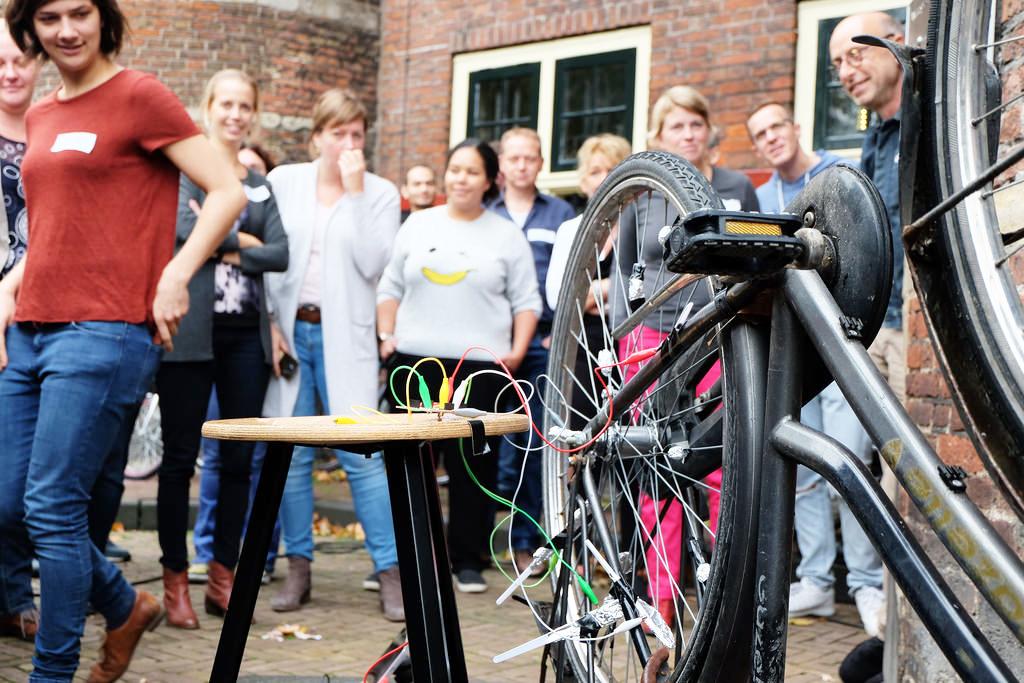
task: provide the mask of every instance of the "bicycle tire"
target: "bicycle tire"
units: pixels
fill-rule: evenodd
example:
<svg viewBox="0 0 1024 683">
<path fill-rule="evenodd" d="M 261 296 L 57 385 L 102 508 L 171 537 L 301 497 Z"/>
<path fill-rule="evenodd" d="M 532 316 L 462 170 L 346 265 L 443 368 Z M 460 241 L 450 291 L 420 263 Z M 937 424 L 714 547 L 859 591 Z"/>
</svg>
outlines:
<svg viewBox="0 0 1024 683">
<path fill-rule="evenodd" d="M 727 651 L 747 652 L 752 630 L 752 602 L 752 584 L 757 523 L 757 472 L 763 432 L 765 342 L 762 331 L 739 321 L 711 334 L 711 349 L 696 345 L 662 375 L 658 391 L 637 414 L 635 421 L 656 432 L 666 432 L 673 411 L 694 416 L 695 385 L 715 358 L 722 361 L 720 412 L 716 417 L 707 403 L 701 421 L 721 420 L 725 447 L 719 450 L 722 466 L 721 500 L 710 558 L 704 557 L 710 572 L 700 589 L 695 584 L 689 593 L 670 580 L 677 640 L 684 643 L 670 660 L 671 680 L 742 681 L 750 674 L 747 658 L 727 655 Z M 703 176 L 684 160 L 661 152 L 643 152 L 630 157 L 612 171 L 589 203 L 571 250 L 555 312 L 545 403 L 544 431 L 549 434 L 572 419 L 570 407 L 579 393 L 587 394 L 595 411 L 600 401 L 598 384 L 577 369 L 577 358 L 582 351 L 592 369 L 599 351 L 587 343 L 581 307 L 600 263 L 600 249 L 623 210 L 645 198 L 664 197 L 671 209 L 664 224 L 641 228 L 657 230 L 678 215 L 722 204 Z M 631 572 L 634 585 L 645 572 L 649 580 L 652 568 L 644 547 L 643 517 L 636 501 L 641 490 L 659 503 L 693 493 L 696 483 L 683 488 L 679 474 L 666 474 L 668 443 L 659 435 L 655 453 L 638 458 L 627 446 L 610 446 L 597 479 L 604 515 L 621 552 L 629 554 L 628 564 L 648 570 Z M 626 633 L 621 636 L 623 648 L 604 641 L 594 645 L 571 641 L 553 649 L 552 663 L 570 671 L 577 680 L 618 681 L 640 680 L 641 668 Z M 576 509 L 566 485 L 568 457 L 548 447 L 544 454 L 544 512 L 546 527 L 554 533 L 564 528 Z M 557 570 L 551 582 L 561 602 L 553 607 L 559 625 L 572 621 L 587 610 L 586 599 L 563 575 L 564 565 Z M 689 538 L 706 548 L 710 529 L 693 522 L 694 510 L 684 510 L 680 546 Z M 605 346 L 611 345 L 610 330 L 613 311 L 601 322 Z M 702 595 L 695 614 L 689 606 L 694 593 Z M 670 551 L 662 546 L 655 554 L 661 563 Z M 645 538 L 663 538 L 652 525 Z M 620 232 L 612 252 L 618 252 L 623 241 Z M 656 285 L 672 274 L 657 273 Z M 578 554 L 566 561 L 583 563 Z M 695 286 L 710 287 L 705 280 Z"/>
<path fill-rule="evenodd" d="M 1024 306 L 1021 301 L 1024 279 L 1024 251 L 1000 265 L 1007 253 L 991 183 L 984 191 L 973 194 L 939 221 L 930 249 L 921 249 L 925 258 L 914 258 L 931 327 L 940 347 L 939 357 L 980 457 L 1018 515 L 1024 517 L 1024 405 Z M 999 99 L 985 84 L 992 65 L 1001 60 L 997 46 L 977 51 L 973 47 L 991 43 L 1000 14 L 998 4 L 967 0 L 935 0 L 929 26 L 926 91 L 921 101 L 931 108 L 923 112 L 926 143 L 932 148 L 919 157 L 936 170 L 933 201 L 955 193 L 991 165 L 999 139 L 998 119 L 986 119 L 976 126 L 971 121 L 1000 104 Z M 923 167 L 917 177 L 930 175 Z"/>
</svg>

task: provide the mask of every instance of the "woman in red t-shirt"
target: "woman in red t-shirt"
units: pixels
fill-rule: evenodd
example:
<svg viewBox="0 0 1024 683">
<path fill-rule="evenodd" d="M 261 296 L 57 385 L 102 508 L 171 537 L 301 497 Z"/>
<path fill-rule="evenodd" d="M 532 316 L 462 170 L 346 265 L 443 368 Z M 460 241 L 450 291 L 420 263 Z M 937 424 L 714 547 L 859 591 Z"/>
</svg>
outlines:
<svg viewBox="0 0 1024 683">
<path fill-rule="evenodd" d="M 90 604 L 107 619 L 107 635 L 89 681 L 114 681 L 124 673 L 142 632 L 156 625 L 162 614 L 159 602 L 145 591 L 136 592 L 89 540 L 87 518 L 89 494 L 129 408 L 139 401 L 154 375 L 162 346 L 167 349 L 188 306 L 187 282 L 222 240 L 245 204 L 245 195 L 228 166 L 201 135 L 175 96 L 152 76 L 120 67 L 114 61 L 127 26 L 116 0 L 9 0 L 5 13 L 13 39 L 26 53 L 54 61 L 61 78 L 61 88 L 33 105 L 27 115 L 28 149 L 22 166 L 32 245 L 23 261 L 0 283 L 0 415 L 0 553 L 11 544 L 31 544 L 40 563 L 42 609 L 30 681 L 71 680 L 77 668 L 86 611 Z M 175 223 L 179 170 L 208 192 L 192 237 L 174 255 Z"/>
</svg>

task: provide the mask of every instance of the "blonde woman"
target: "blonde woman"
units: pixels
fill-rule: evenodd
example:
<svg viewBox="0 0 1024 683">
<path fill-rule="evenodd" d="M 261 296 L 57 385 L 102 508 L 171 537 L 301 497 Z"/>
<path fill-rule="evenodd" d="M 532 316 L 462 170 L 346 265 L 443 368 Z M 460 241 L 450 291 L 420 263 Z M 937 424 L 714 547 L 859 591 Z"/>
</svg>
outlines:
<svg viewBox="0 0 1024 683">
<path fill-rule="evenodd" d="M 283 336 L 282 349 L 291 349 L 300 369 L 293 377 L 274 377 L 267 394 L 263 413 L 268 416 L 314 415 L 319 402 L 325 412 L 346 413 L 355 405 L 376 406 L 378 385 L 378 354 L 374 324 L 376 283 L 388 262 L 399 225 L 400 208 L 399 193 L 392 183 L 366 170 L 364 151 L 369 113 L 353 91 L 333 89 L 322 94 L 313 109 L 312 162 L 279 166 L 269 175 L 291 245 L 292 264 L 284 274 L 268 276 L 268 285 Z M 351 488 L 357 516 L 366 534 L 366 544 L 374 564 L 374 573 L 364 581 L 364 587 L 379 590 L 384 617 L 396 621 L 405 620 L 385 469 L 379 454 L 371 458 L 339 450 L 337 454 Z M 311 596 L 313 490 L 311 477 L 314 449 L 295 449 L 279 514 L 290 571 L 283 587 L 271 601 L 275 611 L 298 610 Z"/>
<path fill-rule="evenodd" d="M 269 318 L 263 286 L 263 272 L 284 270 L 288 263 L 288 242 L 267 179 L 238 162 L 238 153 L 255 122 L 258 109 L 258 87 L 253 79 L 241 71 L 223 70 L 214 75 L 207 84 L 201 105 L 208 138 L 243 187 L 249 201 L 232 230 L 189 283 L 190 311 L 182 320 L 174 351 L 165 356 L 157 375 L 164 449 L 157 497 L 158 533 L 162 553 L 164 600 L 169 625 L 192 630 L 199 625 L 188 594 L 186 533 L 188 521 L 189 486 L 200 447 L 200 433 L 212 389 L 216 387 L 222 418 L 259 417 L 271 370 L 272 350 Z M 209 564 L 205 608 L 208 613 L 222 617 L 227 609 L 246 511 L 250 481 L 252 445 L 244 442 L 221 442 L 218 462 L 220 486 L 214 526 L 213 559 Z M 182 176 L 178 204 L 177 236 L 179 246 L 190 236 L 202 211 L 205 194 L 187 178 Z"/>
</svg>

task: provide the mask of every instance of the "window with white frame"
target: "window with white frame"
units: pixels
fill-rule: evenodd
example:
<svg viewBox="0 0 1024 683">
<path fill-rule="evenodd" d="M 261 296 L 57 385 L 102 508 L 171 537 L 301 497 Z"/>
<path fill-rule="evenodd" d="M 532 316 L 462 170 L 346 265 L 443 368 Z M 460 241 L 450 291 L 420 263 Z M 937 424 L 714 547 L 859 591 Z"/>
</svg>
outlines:
<svg viewBox="0 0 1024 683">
<path fill-rule="evenodd" d="M 591 135 L 608 132 L 624 136 L 638 150 L 645 146 L 650 58 L 650 27 L 631 28 L 456 55 L 453 64 L 453 89 L 450 140 L 453 145 L 469 136 L 495 141 L 509 127 L 524 126 L 536 129 L 541 138 L 545 162 L 537 184 L 544 190 L 565 193 L 576 190 L 575 155 L 581 143 Z"/>
<path fill-rule="evenodd" d="M 848 157 L 858 157 L 863 138 L 871 120 L 869 111 L 859 106 L 849 98 L 831 69 L 828 47 L 828 41 L 835 26 L 844 18 L 853 14 L 874 11 L 887 11 L 902 23 L 907 21 L 907 0 L 810 0 L 798 4 L 798 34 L 794 105 L 795 118 L 801 125 L 801 143 L 807 149 L 826 149 Z"/>
</svg>

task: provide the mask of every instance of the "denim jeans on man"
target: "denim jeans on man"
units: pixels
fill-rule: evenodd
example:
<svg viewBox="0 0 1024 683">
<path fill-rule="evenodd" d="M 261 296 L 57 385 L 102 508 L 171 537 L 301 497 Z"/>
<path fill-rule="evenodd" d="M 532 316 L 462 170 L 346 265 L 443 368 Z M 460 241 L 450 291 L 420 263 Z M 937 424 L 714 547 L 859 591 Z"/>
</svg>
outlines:
<svg viewBox="0 0 1024 683">
<path fill-rule="evenodd" d="M 89 538 L 88 511 L 90 494 L 129 410 L 141 400 L 154 375 L 161 353 L 145 326 L 116 322 L 82 322 L 66 324 L 17 324 L 6 331 L 9 366 L 0 373 L 0 531 L 0 554 L 10 552 L 12 547 L 26 553 L 30 542 L 39 561 L 41 580 L 41 614 L 30 681 L 70 681 L 79 665 L 80 642 L 89 603 L 106 618 L 108 630 L 119 627 L 129 616 L 135 601 L 135 591 Z"/>
<path fill-rule="evenodd" d="M 346 472 L 357 516 L 366 536 L 365 544 L 373 562 L 376 573 L 397 565 L 397 554 L 385 468 L 380 454 L 369 457 L 336 449 L 338 460 Z M 287 477 L 279 518 L 281 523 L 286 555 L 313 559 L 312 519 L 313 513 L 312 469 L 315 450 L 310 447 L 296 447 Z M 325 412 L 332 410 L 328 403 L 321 325 L 296 320 L 294 335 L 295 352 L 300 368 L 300 389 L 293 412 L 295 416 L 316 415 L 318 399 Z M 348 411 L 348 406 L 334 406 L 338 412 Z"/>
<path fill-rule="evenodd" d="M 202 438 L 203 465 L 200 479 L 198 511 L 193 529 L 193 543 L 196 563 L 207 564 L 214 559 L 213 551 L 217 501 L 220 488 L 220 452 L 218 439 Z M 257 442 L 253 449 L 249 498 L 249 507 L 250 515 L 266 450 L 266 442 Z M 265 571 L 273 573 L 280 536 L 280 521 L 276 520 L 265 565 Z M 215 420 L 221 418 L 215 390 L 211 394 L 206 420 Z M 248 513 L 241 533 L 244 538 L 249 516 Z"/>
<path fill-rule="evenodd" d="M 836 542 L 829 486 L 817 473 L 798 465 L 795 510 L 796 537 L 801 554 L 801 561 L 796 570 L 798 578 L 808 577 L 820 588 L 827 590 L 834 585 L 832 567 L 836 554 Z M 836 384 L 832 383 L 801 411 L 801 421 L 814 429 L 818 429 L 837 440 L 857 455 L 866 464 L 870 464 L 870 440 Z M 845 503 L 840 502 L 840 521 L 843 544 L 843 554 L 847 570 L 847 587 L 851 595 L 864 586 L 880 587 L 882 583 L 882 565 L 879 555 Z"/>
<path fill-rule="evenodd" d="M 498 456 L 498 490 L 511 499 L 514 493 L 516 506 L 539 522 L 542 503 L 542 442 L 533 431 L 509 435 L 507 439 L 502 441 Z M 549 352 L 541 343 L 542 337 L 538 333 L 531 342 L 523 361 L 515 374 L 516 378 L 530 382 L 535 388 L 530 404 L 533 422 L 540 425 L 543 419 L 543 405 L 541 401 L 541 393 L 545 388 L 538 378 L 547 371 Z M 511 545 L 513 549 L 534 551 L 541 542 L 537 528 L 522 515 L 515 515 L 512 520 Z M 521 408 L 517 395 L 509 389 L 504 395 L 515 404 L 511 408 Z M 528 442 L 531 448 L 529 453 L 524 452 Z"/>
</svg>

